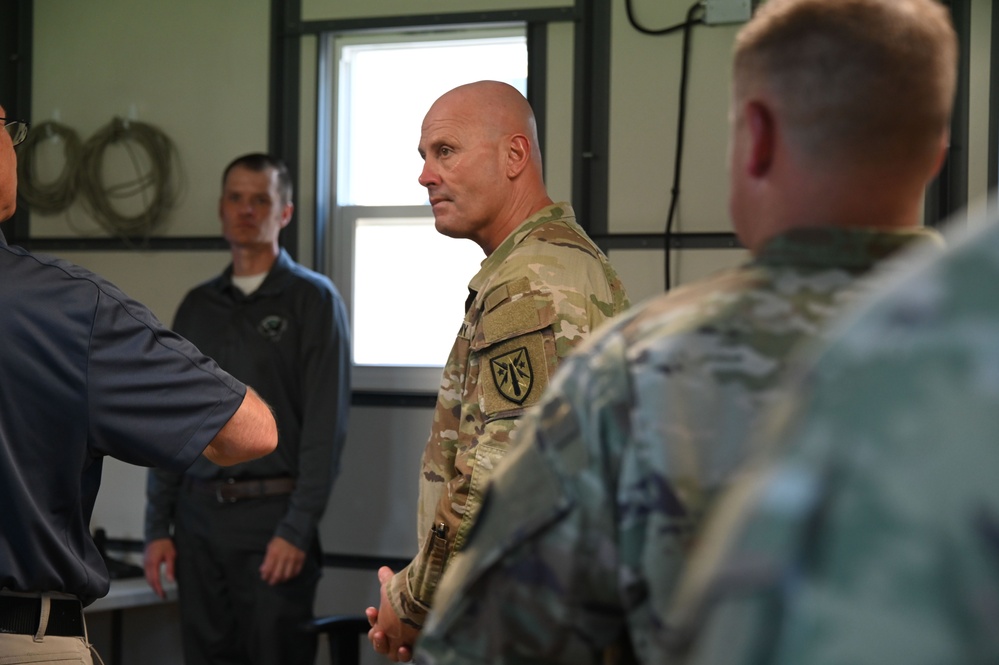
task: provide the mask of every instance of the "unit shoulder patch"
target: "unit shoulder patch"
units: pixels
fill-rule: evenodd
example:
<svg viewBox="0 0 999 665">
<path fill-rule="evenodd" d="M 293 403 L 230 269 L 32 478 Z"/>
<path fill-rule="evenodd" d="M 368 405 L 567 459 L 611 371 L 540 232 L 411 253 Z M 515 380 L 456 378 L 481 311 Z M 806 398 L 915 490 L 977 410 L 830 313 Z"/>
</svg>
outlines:
<svg viewBox="0 0 999 665">
<path fill-rule="evenodd" d="M 490 358 L 490 366 L 494 382 L 499 393 L 511 401 L 519 405 L 523 403 L 530 394 L 533 383 L 533 371 L 530 356 L 526 347 L 522 346 L 503 355 Z"/>
<path fill-rule="evenodd" d="M 543 332 L 538 331 L 519 336 L 488 348 L 484 351 L 479 380 L 482 388 L 484 413 L 487 417 L 503 412 L 525 408 L 537 402 L 548 383 L 548 371 Z"/>
</svg>

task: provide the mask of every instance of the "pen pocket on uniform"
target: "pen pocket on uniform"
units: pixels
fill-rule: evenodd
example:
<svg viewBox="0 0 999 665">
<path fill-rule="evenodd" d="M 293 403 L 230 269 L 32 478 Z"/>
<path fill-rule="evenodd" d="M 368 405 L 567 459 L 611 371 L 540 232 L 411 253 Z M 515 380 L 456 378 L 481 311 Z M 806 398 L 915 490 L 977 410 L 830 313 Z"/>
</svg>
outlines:
<svg viewBox="0 0 999 665">
<path fill-rule="evenodd" d="M 448 552 L 448 543 L 447 539 L 448 527 L 444 522 L 440 522 L 431 529 L 425 545 L 425 560 L 428 564 L 423 567 L 423 574 L 413 578 L 411 586 L 414 598 L 423 605 L 430 606 L 441 577 Z"/>
</svg>

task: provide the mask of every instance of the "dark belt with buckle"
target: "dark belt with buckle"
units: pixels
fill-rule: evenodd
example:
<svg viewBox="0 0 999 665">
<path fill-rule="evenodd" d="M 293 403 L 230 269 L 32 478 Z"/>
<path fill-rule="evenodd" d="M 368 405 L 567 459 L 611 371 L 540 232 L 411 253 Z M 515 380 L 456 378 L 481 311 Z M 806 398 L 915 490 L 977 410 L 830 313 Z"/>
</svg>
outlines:
<svg viewBox="0 0 999 665">
<path fill-rule="evenodd" d="M 42 599 L 35 597 L 0 595 L 0 633 L 28 635 L 36 635 L 39 627 Z M 44 635 L 71 637 L 84 637 L 84 620 L 80 601 L 74 599 L 52 598 L 50 602 L 50 614 Z"/>
<path fill-rule="evenodd" d="M 232 478 L 215 481 L 202 481 L 194 480 L 190 482 L 191 488 L 196 491 L 213 495 L 221 503 L 229 503 L 246 499 L 272 497 L 289 494 L 295 489 L 295 479 L 286 477 L 238 480 Z"/>
</svg>

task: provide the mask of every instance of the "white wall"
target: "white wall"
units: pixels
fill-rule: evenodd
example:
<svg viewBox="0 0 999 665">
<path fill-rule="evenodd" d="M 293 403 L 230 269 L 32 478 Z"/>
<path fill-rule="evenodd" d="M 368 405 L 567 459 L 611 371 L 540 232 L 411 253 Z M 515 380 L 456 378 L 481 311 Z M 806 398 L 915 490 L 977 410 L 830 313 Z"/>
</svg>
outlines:
<svg viewBox="0 0 999 665">
<path fill-rule="evenodd" d="M 149 123 L 161 129 L 176 144 L 184 181 L 178 205 L 156 232 L 162 235 L 219 235 L 215 210 L 222 168 L 236 154 L 266 148 L 268 77 L 269 3 L 263 0 L 230 0 L 158 2 L 151 0 L 89 0 L 81 3 L 62 0 L 34 0 L 33 99 L 33 123 L 55 119 L 77 131 L 83 141 L 117 116 Z M 101 233 L 78 204 L 67 214 L 50 216 L 32 215 L 32 235 L 38 237 Z M 124 167 L 108 179 L 134 175 Z M 109 151 L 108 160 L 118 157 Z"/>
</svg>

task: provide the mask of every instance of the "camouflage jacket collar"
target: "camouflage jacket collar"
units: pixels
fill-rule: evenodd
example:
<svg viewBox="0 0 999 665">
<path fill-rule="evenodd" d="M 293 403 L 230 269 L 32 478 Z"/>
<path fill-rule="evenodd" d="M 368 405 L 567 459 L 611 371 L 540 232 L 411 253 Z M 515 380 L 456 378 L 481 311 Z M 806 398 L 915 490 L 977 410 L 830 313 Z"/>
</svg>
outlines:
<svg viewBox="0 0 999 665">
<path fill-rule="evenodd" d="M 756 258 L 754 262 L 770 265 L 803 264 L 821 268 L 828 267 L 864 270 L 902 248 L 921 241 L 931 241 L 943 248 L 942 236 L 935 230 L 922 227 L 906 229 L 862 229 L 825 227 L 794 229 L 776 236 L 766 243 Z"/>
<path fill-rule="evenodd" d="M 571 205 L 565 202 L 558 202 L 543 208 L 523 222 L 512 232 L 505 239 L 495 251 L 482 262 L 479 272 L 473 277 L 468 286 L 470 291 L 478 292 L 494 270 L 504 262 L 518 245 L 538 227 L 543 224 L 565 219 L 574 220 L 575 216 Z"/>
</svg>

